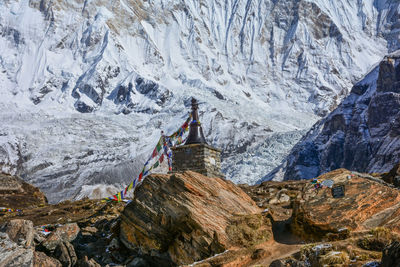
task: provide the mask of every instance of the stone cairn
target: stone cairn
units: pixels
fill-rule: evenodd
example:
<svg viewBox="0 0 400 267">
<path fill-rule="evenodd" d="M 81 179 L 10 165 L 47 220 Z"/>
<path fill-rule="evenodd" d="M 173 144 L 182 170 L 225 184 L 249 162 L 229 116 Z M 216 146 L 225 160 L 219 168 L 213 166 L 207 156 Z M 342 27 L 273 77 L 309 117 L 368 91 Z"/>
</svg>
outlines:
<svg viewBox="0 0 400 267">
<path fill-rule="evenodd" d="M 189 134 L 187 140 L 183 146 L 173 148 L 173 157 L 172 172 L 194 171 L 209 177 L 219 177 L 224 178 L 224 176 L 221 172 L 221 163 L 220 156 L 221 150 L 208 145 L 204 136 L 202 127 L 199 121 L 198 108 L 197 100 L 193 98 L 191 103 L 192 105 L 191 111 L 192 115 L 192 121 L 190 124 Z"/>
</svg>

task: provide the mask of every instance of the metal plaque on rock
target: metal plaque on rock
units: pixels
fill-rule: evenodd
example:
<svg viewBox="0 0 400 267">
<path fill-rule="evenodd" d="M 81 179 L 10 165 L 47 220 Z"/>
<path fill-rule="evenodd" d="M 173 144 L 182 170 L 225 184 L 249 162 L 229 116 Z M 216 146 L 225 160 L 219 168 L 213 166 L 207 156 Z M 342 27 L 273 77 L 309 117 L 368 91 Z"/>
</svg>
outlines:
<svg viewBox="0 0 400 267">
<path fill-rule="evenodd" d="M 345 186 L 343 185 L 339 185 L 332 187 L 331 191 L 333 198 L 340 198 L 345 196 Z"/>
</svg>

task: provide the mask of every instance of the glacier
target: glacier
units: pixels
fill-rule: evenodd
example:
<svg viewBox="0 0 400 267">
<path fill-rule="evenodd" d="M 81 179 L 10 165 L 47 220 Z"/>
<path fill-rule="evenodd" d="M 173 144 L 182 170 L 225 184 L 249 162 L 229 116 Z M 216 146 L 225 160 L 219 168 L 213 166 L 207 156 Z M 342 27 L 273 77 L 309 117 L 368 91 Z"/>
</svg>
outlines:
<svg viewBox="0 0 400 267">
<path fill-rule="evenodd" d="M 200 102 L 201 118 L 207 139 L 213 145 L 223 150 L 223 170 L 227 178 L 237 183 L 254 183 L 278 165 L 293 146 L 315 122 L 332 111 L 349 92 L 352 86 L 374 67 L 386 54 L 398 48 L 398 1 L 292 0 L 201 0 L 112 0 L 59 1 L 47 0 L 3 0 L 0 5 L 0 167 L 3 172 L 19 175 L 45 192 L 51 202 L 91 195 L 90 190 L 97 190 L 99 196 L 127 184 L 139 171 L 141 165 L 157 141 L 161 131 L 172 132 L 186 119 L 190 97 L 196 97 Z"/>
</svg>

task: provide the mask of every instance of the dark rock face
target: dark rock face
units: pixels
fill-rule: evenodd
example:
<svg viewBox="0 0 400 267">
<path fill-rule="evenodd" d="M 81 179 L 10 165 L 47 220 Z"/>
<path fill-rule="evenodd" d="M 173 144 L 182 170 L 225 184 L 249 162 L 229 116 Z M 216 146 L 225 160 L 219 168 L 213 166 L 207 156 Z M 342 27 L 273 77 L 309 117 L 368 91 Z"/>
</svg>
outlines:
<svg viewBox="0 0 400 267">
<path fill-rule="evenodd" d="M 384 249 L 382 257 L 381 267 L 400 267 L 400 242 L 396 241 L 389 246 Z"/>
<path fill-rule="evenodd" d="M 389 171 L 392 166 L 400 161 L 400 123 L 399 119 L 400 105 L 400 53 L 396 52 L 387 57 L 360 82 L 353 87 L 349 96 L 329 115 L 314 125 L 304 138 L 294 147 L 283 165 L 270 174 L 269 178 L 277 175 L 278 169 L 283 168 L 285 180 L 294 180 L 310 178 L 338 168 L 343 168 L 363 172 L 382 172 Z"/>
<path fill-rule="evenodd" d="M 64 241 L 60 243 L 59 243 L 56 248 L 54 252 L 54 256 L 61 262 L 63 267 L 68 267 L 75 266 L 76 262 L 77 262 L 77 258 L 74 247 L 68 241 Z"/>
<path fill-rule="evenodd" d="M 398 163 L 391 169 L 389 173 L 386 174 L 382 177 L 385 182 L 392 184 L 397 187 L 400 187 L 400 163 Z"/>
</svg>

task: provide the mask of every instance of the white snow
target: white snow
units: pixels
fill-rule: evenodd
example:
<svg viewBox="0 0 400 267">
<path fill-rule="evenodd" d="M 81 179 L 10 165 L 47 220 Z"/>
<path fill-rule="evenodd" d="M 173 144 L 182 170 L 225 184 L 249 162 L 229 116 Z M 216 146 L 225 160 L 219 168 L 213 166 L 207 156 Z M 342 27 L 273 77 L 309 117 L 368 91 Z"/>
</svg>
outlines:
<svg viewBox="0 0 400 267">
<path fill-rule="evenodd" d="M 224 150 L 223 169 L 228 179 L 242 183 L 253 183 L 275 168 L 306 130 L 341 101 L 351 87 L 387 53 L 397 47 L 397 34 L 391 31 L 390 16 L 399 4 L 389 2 L 375 6 L 373 0 L 355 2 L 315 0 L 311 1 L 231 0 L 180 1 L 176 0 L 138 1 L 128 0 L 106 1 L 95 0 L 89 1 L 10 0 L 0 2 L 0 165 L 2 171 L 20 175 L 26 180 L 40 187 L 52 201 L 89 195 L 94 187 L 104 194 L 113 187 L 122 189 L 138 172 L 141 165 L 157 141 L 160 131 L 173 132 L 185 119 L 189 110 L 188 101 L 193 95 L 200 101 L 201 119 L 208 142 Z M 80 113 L 76 109 L 93 111 L 87 114 Z"/>
</svg>

